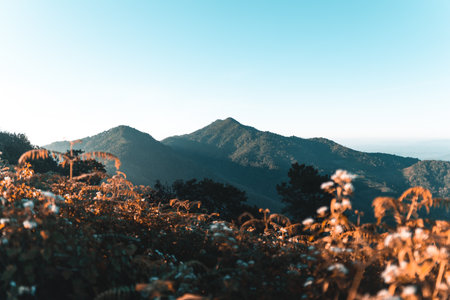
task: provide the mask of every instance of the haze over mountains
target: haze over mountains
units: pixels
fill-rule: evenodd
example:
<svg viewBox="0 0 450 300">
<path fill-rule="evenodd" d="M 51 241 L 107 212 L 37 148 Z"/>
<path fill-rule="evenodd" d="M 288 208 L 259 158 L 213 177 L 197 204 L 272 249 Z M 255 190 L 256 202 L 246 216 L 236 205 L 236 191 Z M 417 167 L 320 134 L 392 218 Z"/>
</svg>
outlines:
<svg viewBox="0 0 450 300">
<path fill-rule="evenodd" d="M 369 208 L 373 197 L 383 195 L 398 195 L 408 187 L 419 184 L 431 190 L 434 196 L 449 196 L 450 170 L 450 162 L 436 161 L 420 161 L 419 159 L 380 153 L 369 153 L 356 151 L 324 138 L 303 139 L 298 137 L 287 137 L 269 132 L 262 132 L 252 127 L 243 125 L 231 118 L 218 120 L 203 128 L 189 134 L 167 138 L 160 142 L 153 139 L 150 135 L 126 126 L 119 126 L 93 136 L 83 138 L 83 143 L 74 147 L 88 151 L 106 151 L 118 156 L 122 162 L 121 170 L 125 172 L 130 180 L 137 184 L 153 185 L 157 179 L 170 184 L 175 180 L 207 177 L 216 180 L 226 182 L 246 191 L 250 202 L 261 207 L 268 207 L 277 211 L 282 207 L 275 188 L 276 184 L 287 180 L 287 172 L 293 162 L 297 162 L 315 166 L 323 173 L 331 174 L 337 169 L 345 169 L 359 176 L 355 182 L 356 190 L 353 207 L 365 210 Z M 64 151 L 69 148 L 69 142 L 56 142 L 43 147 L 51 150 Z"/>
<path fill-rule="evenodd" d="M 394 154 L 404 156 L 416 157 L 422 160 L 441 160 L 450 161 L 450 140 L 442 139 L 415 140 L 407 139 L 400 140 L 384 139 L 342 139 L 341 142 L 351 148 L 366 152 L 378 152 Z"/>
</svg>

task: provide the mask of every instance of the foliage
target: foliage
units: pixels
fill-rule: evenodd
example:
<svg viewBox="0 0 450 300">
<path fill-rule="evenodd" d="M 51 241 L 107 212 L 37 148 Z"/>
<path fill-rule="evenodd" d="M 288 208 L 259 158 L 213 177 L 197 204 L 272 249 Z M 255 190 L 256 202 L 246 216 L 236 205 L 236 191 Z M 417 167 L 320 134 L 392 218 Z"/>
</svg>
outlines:
<svg viewBox="0 0 450 300">
<path fill-rule="evenodd" d="M 449 299 L 450 273 L 448 269 L 450 222 L 420 218 L 421 208 L 445 204 L 444 198 L 436 202 L 427 190 L 418 187 L 407 190 L 400 198 L 379 198 L 374 201 L 375 213 L 380 222 L 376 224 L 353 224 L 345 215 L 353 209 L 350 200 L 353 175 L 339 169 L 322 187 L 333 196 L 328 206 L 318 207 L 316 217 L 306 219 L 301 223 L 293 223 L 285 216 L 263 209 L 261 218 L 245 212 L 240 219 L 241 226 L 225 221 L 216 213 L 198 211 L 204 205 L 199 199 L 158 201 L 149 187 L 132 185 L 120 171 L 97 186 L 68 179 L 55 174 L 34 174 L 27 163 L 13 170 L 0 166 L 0 299 L 179 299 L 362 299 Z M 398 224 L 389 226 L 382 222 L 389 215 L 397 216 Z"/>
<path fill-rule="evenodd" d="M 62 168 L 65 168 L 69 164 L 69 178 L 72 179 L 74 174 L 74 167 L 76 167 L 78 172 L 92 171 L 96 173 L 104 173 L 105 169 L 102 164 L 95 162 L 94 158 L 98 158 L 106 160 L 114 160 L 116 169 L 118 170 L 121 164 L 120 160 L 113 154 L 106 152 L 96 151 L 85 153 L 81 150 L 73 150 L 73 145 L 82 142 L 81 140 L 78 140 L 70 142 L 70 149 L 65 153 L 43 149 L 34 149 L 26 152 L 21 155 L 18 161 L 19 165 L 22 165 L 30 160 L 32 161 L 38 159 L 48 159 L 52 158 L 58 161 Z"/>
<path fill-rule="evenodd" d="M 283 182 L 276 186 L 278 194 L 282 197 L 281 200 L 287 205 L 283 208 L 283 212 L 288 214 L 297 220 L 307 218 L 305 217 L 313 216 L 318 207 L 328 204 L 330 200 L 330 196 L 321 189 L 321 184 L 329 179 L 329 176 L 325 175 L 320 175 L 318 170 L 311 166 L 301 165 L 296 162 L 291 167 L 288 173 L 289 182 Z"/>
<path fill-rule="evenodd" d="M 204 208 L 210 213 L 215 212 L 219 213 L 222 218 L 229 221 L 236 218 L 244 212 L 252 209 L 250 206 L 245 204 L 247 200 L 246 193 L 231 185 L 217 182 L 206 178 L 200 181 L 193 179 L 187 181 L 179 180 L 174 182 L 172 186 L 175 195 L 180 199 L 185 199 L 199 201 L 202 203 L 202 208 Z"/>
</svg>

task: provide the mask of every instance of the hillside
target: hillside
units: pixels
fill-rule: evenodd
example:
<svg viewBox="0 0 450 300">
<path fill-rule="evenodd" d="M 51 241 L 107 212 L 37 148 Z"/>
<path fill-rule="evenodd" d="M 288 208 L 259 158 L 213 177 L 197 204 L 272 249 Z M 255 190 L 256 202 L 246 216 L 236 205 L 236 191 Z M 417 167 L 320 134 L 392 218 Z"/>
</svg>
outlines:
<svg viewBox="0 0 450 300">
<path fill-rule="evenodd" d="M 136 184 L 147 184 L 152 185 L 158 179 L 164 182 L 171 183 L 177 179 L 186 179 L 202 177 L 207 177 L 211 175 L 207 170 L 184 158 L 175 153 L 172 149 L 162 144 L 149 135 L 127 126 L 119 126 L 93 136 L 82 138 L 83 142 L 74 146 L 74 149 L 81 149 L 87 152 L 94 151 L 102 151 L 109 152 L 119 157 L 122 163 L 121 170 L 126 173 L 129 179 Z M 69 142 L 63 141 L 44 146 L 47 149 L 64 152 L 69 148 Z"/>
<path fill-rule="evenodd" d="M 283 206 L 275 189 L 276 185 L 287 180 L 287 172 L 293 162 L 297 162 L 315 166 L 324 174 L 332 174 L 337 169 L 345 169 L 359 176 L 354 183 L 356 189 L 354 207 L 366 211 L 370 210 L 370 204 L 375 196 L 384 195 L 398 196 L 401 192 L 412 185 L 420 184 L 428 188 L 439 196 L 448 197 L 448 182 L 445 176 L 450 168 L 447 163 L 436 161 L 422 162 L 417 159 L 381 153 L 367 153 L 353 150 L 324 138 L 305 139 L 296 137 L 287 137 L 269 132 L 262 132 L 252 127 L 243 125 L 231 118 L 218 120 L 207 126 L 190 134 L 171 137 L 159 142 L 147 134 L 126 126 L 117 127 L 91 137 L 83 138 L 83 142 L 75 147 L 88 151 L 106 151 L 118 156 L 122 162 L 122 169 L 135 184 L 153 184 L 158 179 L 169 184 L 178 179 L 204 178 L 208 177 L 218 181 L 229 183 L 247 192 L 250 203 L 262 207 L 266 207 L 278 212 Z M 69 142 L 56 142 L 44 147 L 52 150 L 65 151 L 69 146 Z"/>
<path fill-rule="evenodd" d="M 430 190 L 434 196 L 444 197 L 448 197 L 450 194 L 450 162 L 446 161 L 429 161 L 421 161 L 403 170 L 403 173 L 406 179 L 411 186 L 421 186 Z"/>
<path fill-rule="evenodd" d="M 368 153 L 352 150 L 325 138 L 304 139 L 296 137 L 286 137 L 269 132 L 263 132 L 251 127 L 243 125 L 231 118 L 223 120 L 218 120 L 206 127 L 189 134 L 167 138 L 161 142 L 175 150 L 178 154 L 196 161 L 202 164 L 213 165 L 216 172 L 227 178 L 232 177 L 234 181 L 244 182 L 253 189 L 262 191 L 271 197 L 277 197 L 274 186 L 286 178 L 287 171 L 293 162 L 303 163 L 314 166 L 324 173 L 332 174 L 336 169 L 345 169 L 359 175 L 355 183 L 359 198 L 364 200 L 359 203 L 361 208 L 367 209 L 367 204 L 372 197 L 381 193 L 387 193 L 394 194 L 406 188 L 407 184 L 403 177 L 402 170 L 418 162 L 418 159 L 379 153 Z"/>
</svg>

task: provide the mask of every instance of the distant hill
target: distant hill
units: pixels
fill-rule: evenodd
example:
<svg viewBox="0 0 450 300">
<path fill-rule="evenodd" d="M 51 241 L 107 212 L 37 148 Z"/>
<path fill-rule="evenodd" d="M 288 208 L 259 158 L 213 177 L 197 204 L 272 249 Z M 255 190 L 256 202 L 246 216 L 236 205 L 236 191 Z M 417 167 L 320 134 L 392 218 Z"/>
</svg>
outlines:
<svg viewBox="0 0 450 300">
<path fill-rule="evenodd" d="M 342 139 L 341 143 L 353 149 L 365 152 L 375 152 L 390 153 L 402 156 L 410 156 L 419 158 L 421 160 L 439 160 L 450 161 L 450 140 L 442 139 L 403 140 L 381 139 Z"/>
<path fill-rule="evenodd" d="M 412 186 L 421 186 L 430 190 L 433 195 L 440 196 L 448 196 L 450 193 L 450 162 L 446 161 L 421 161 L 403 170 L 403 173 L 408 183 Z"/>
<path fill-rule="evenodd" d="M 374 197 L 382 195 L 398 196 L 407 188 L 413 185 L 421 184 L 435 192 L 437 196 L 448 196 L 448 180 L 449 165 L 438 161 L 421 162 L 419 159 L 380 153 L 369 153 L 356 151 L 324 138 L 303 139 L 296 137 L 286 137 L 269 132 L 262 132 L 252 127 L 243 125 L 231 118 L 218 120 L 209 125 L 190 134 L 171 137 L 159 142 L 147 134 L 127 126 L 120 126 L 90 137 L 83 138 L 83 143 L 75 146 L 86 151 L 106 151 L 117 155 L 122 161 L 122 169 L 134 183 L 152 185 L 157 178 L 169 184 L 178 179 L 203 178 L 207 177 L 219 181 L 226 182 L 246 191 L 250 202 L 261 207 L 268 207 L 275 211 L 279 211 L 283 205 L 280 201 L 275 188 L 277 184 L 287 180 L 287 173 L 292 163 L 297 162 L 315 166 L 323 173 L 332 174 L 337 169 L 345 169 L 359 176 L 354 182 L 356 189 L 353 203 L 356 209 L 368 210 Z M 55 142 L 44 148 L 60 151 L 64 151 L 69 148 L 69 142 Z"/>
<path fill-rule="evenodd" d="M 163 182 L 170 183 L 177 179 L 188 179 L 198 177 L 207 177 L 211 175 L 207 170 L 180 156 L 171 149 L 156 140 L 148 134 L 127 126 L 119 126 L 93 136 L 82 138 L 83 142 L 74 146 L 74 149 L 81 149 L 87 152 L 94 151 L 102 151 L 109 152 L 119 157 L 122 163 L 121 170 L 127 174 L 128 178 L 136 184 L 154 184 L 155 180 L 159 179 Z M 47 149 L 64 152 L 71 146 L 67 140 L 60 142 L 56 142 L 43 147 Z"/>
<path fill-rule="evenodd" d="M 323 173 L 332 174 L 337 169 L 345 169 L 359 175 L 359 179 L 355 183 L 358 188 L 358 196 L 366 200 L 359 204 L 361 209 L 366 209 L 369 203 L 368 199 L 383 193 L 393 195 L 408 187 L 403 177 L 402 170 L 420 161 L 417 159 L 379 153 L 368 153 L 352 150 L 325 138 L 304 139 L 296 137 L 286 137 L 269 132 L 263 132 L 251 127 L 243 125 L 231 118 L 223 120 L 218 120 L 206 127 L 187 135 L 171 137 L 161 141 L 175 150 L 178 154 L 203 164 L 210 165 L 225 178 L 232 178 L 236 181 L 242 182 L 256 190 L 263 191 L 265 195 L 276 198 L 275 185 L 286 179 L 287 172 L 293 162 L 297 162 L 315 166 Z M 240 172 L 244 167 L 247 172 Z"/>
</svg>

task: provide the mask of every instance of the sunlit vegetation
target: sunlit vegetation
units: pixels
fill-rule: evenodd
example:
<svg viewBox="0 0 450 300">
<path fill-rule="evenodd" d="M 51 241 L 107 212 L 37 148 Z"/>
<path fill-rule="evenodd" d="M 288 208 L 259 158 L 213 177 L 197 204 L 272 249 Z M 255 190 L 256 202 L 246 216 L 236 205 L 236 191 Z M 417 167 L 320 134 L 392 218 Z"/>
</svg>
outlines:
<svg viewBox="0 0 450 300">
<path fill-rule="evenodd" d="M 197 199 L 172 199 L 164 202 L 151 187 L 134 185 L 126 179 L 126 174 L 119 172 L 104 179 L 96 185 L 54 173 L 35 174 L 26 160 L 17 168 L 0 161 L 0 299 L 156 299 L 254 299 L 449 299 L 450 271 L 448 267 L 450 240 L 450 222 L 426 219 L 427 210 L 434 206 L 445 207 L 449 203 L 444 199 L 435 200 L 428 190 L 418 187 L 411 188 L 398 198 L 380 197 L 373 200 L 374 216 L 378 222 L 371 224 L 360 224 L 357 211 L 352 210 L 353 175 L 339 169 L 321 188 L 332 196 L 328 205 L 319 207 L 312 217 L 295 224 L 285 216 L 262 208 L 259 215 L 246 213 L 231 221 L 224 221 L 221 214 L 203 209 L 203 203 Z"/>
</svg>

